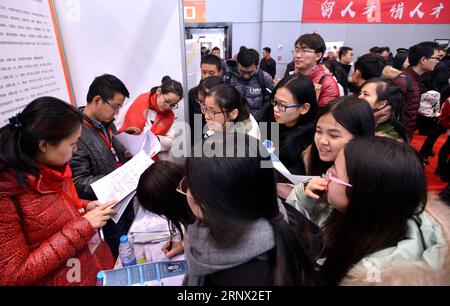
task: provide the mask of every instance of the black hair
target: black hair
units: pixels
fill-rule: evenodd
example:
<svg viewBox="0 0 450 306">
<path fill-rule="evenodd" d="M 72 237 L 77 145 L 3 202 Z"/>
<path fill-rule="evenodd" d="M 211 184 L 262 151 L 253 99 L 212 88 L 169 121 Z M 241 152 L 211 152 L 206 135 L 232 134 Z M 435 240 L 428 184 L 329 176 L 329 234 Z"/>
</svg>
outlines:
<svg viewBox="0 0 450 306">
<path fill-rule="evenodd" d="M 129 98 L 129 91 L 121 80 L 114 76 L 107 74 L 103 75 L 95 78 L 91 84 L 88 91 L 87 98 L 87 104 L 91 103 L 96 96 L 100 96 L 103 99 L 107 100 L 112 99 L 116 93 L 120 93 L 127 98 Z"/>
<path fill-rule="evenodd" d="M 324 65 L 332 74 L 334 77 L 336 70 L 336 66 L 335 61 L 326 61 L 321 64 Z"/>
<path fill-rule="evenodd" d="M 305 34 L 301 36 L 296 40 L 295 45 L 295 46 L 299 45 L 301 48 L 306 47 L 313 49 L 316 53 L 322 53 L 322 57 L 318 60 L 318 64 L 320 62 L 324 55 L 325 54 L 326 46 L 325 42 L 321 36 L 317 33 L 313 33 L 309 34 Z"/>
<path fill-rule="evenodd" d="M 340 60 L 343 56 L 348 55 L 346 54 L 350 51 L 352 51 L 354 50 L 350 47 L 348 47 L 344 46 L 340 48 L 338 53 L 338 57 Z"/>
<path fill-rule="evenodd" d="M 195 218 L 186 200 L 186 196 L 176 191 L 179 183 L 184 176 L 184 169 L 180 166 L 168 161 L 158 160 L 144 171 L 140 178 L 136 191 L 136 195 L 142 207 L 147 210 L 157 215 L 163 216 L 175 225 L 183 237 L 182 225 L 185 227 L 193 222 Z"/>
<path fill-rule="evenodd" d="M 203 80 L 201 80 L 197 88 L 198 89 L 198 93 L 206 97 L 208 93 L 209 93 L 211 89 L 219 85 L 223 84 L 223 78 L 218 76 L 210 76 Z"/>
<path fill-rule="evenodd" d="M 244 67 L 249 67 L 253 65 L 259 66 L 259 53 L 254 49 L 248 49 L 244 46 L 242 46 L 237 56 L 237 62 Z"/>
<path fill-rule="evenodd" d="M 150 92 L 152 96 L 154 94 L 155 94 L 159 87 L 160 89 L 161 87 L 161 94 L 167 94 L 172 93 L 176 95 L 182 99 L 183 97 L 183 89 L 182 85 L 178 81 L 172 80 L 170 76 L 164 76 L 162 79 L 161 84 L 162 82 L 161 86 L 157 86 L 152 88 Z"/>
<path fill-rule="evenodd" d="M 267 47 L 263 48 L 263 50 L 269 54 L 271 54 L 271 48 Z"/>
<path fill-rule="evenodd" d="M 390 48 L 388 47 L 381 47 L 378 49 L 378 53 L 380 54 L 384 52 L 384 51 L 388 51 L 386 52 L 390 53 Z"/>
<path fill-rule="evenodd" d="M 250 118 L 250 109 L 247 101 L 234 86 L 227 84 L 222 84 L 212 88 L 210 92 L 205 96 L 209 97 L 209 96 L 213 97 L 216 102 L 222 111 L 231 112 L 235 109 L 239 110 L 238 111 L 238 115 L 233 122 L 235 123 L 244 121 Z"/>
<path fill-rule="evenodd" d="M 201 65 L 205 64 L 214 65 L 216 66 L 219 72 L 220 72 L 222 68 L 221 59 L 216 56 L 212 54 L 208 54 L 201 57 Z"/>
<path fill-rule="evenodd" d="M 346 190 L 349 201 L 345 213 L 338 211 L 335 208 L 323 226 L 325 233 L 326 247 L 324 255 L 327 259 L 322 267 L 322 274 L 327 285 L 338 285 L 351 268 L 366 256 L 378 251 L 394 246 L 407 236 L 407 221 L 424 210 L 427 199 L 426 181 L 423 168 L 416 154 L 408 144 L 384 137 L 374 137 L 372 138 L 359 138 L 351 141 L 344 147 L 344 154 L 348 180 L 354 186 Z"/>
<path fill-rule="evenodd" d="M 301 239 L 284 219 L 272 221 L 280 215 L 276 193 L 275 173 L 272 167 L 261 167 L 261 161 L 270 162 L 270 157 L 262 157 L 261 150 L 264 150 L 258 140 L 248 136 L 249 135 L 227 134 L 225 140 L 218 140 L 214 143 L 216 148 L 224 148 L 220 153 L 227 156 L 229 144 L 233 144 L 234 152 L 236 156 L 238 148 L 246 152 L 245 156 L 241 157 L 191 157 L 186 160 L 187 185 L 193 197 L 197 203 L 203 215 L 201 222 L 209 229 L 210 237 L 218 247 L 223 248 L 238 244 L 252 222 L 262 219 L 272 222 L 275 241 L 275 258 L 269 261 L 274 266 L 273 285 L 299 285 L 312 284 L 313 266 L 306 252 Z M 238 142 L 243 137 L 244 143 Z M 264 156 L 269 156 L 266 151 Z"/>
<path fill-rule="evenodd" d="M 375 124 L 373 112 L 368 102 L 359 98 L 348 96 L 335 99 L 320 110 L 316 121 L 316 125 L 321 117 L 327 114 L 332 114 L 332 115 L 336 121 L 355 137 L 362 137 L 373 136 L 375 132 Z M 309 158 L 309 165 L 307 171 L 307 175 L 320 175 L 324 173 L 332 166 L 334 162 L 325 162 L 321 160 L 319 154 L 315 141 L 313 141 Z"/>
<path fill-rule="evenodd" d="M 405 52 L 401 52 L 397 53 L 393 60 L 394 64 L 393 65 L 394 68 L 401 71 L 404 70 L 403 65 L 406 60 L 408 57 L 408 53 L 407 51 Z"/>
<path fill-rule="evenodd" d="M 377 77 L 381 77 L 383 69 L 386 65 L 386 61 L 381 56 L 377 55 L 370 54 L 366 54 L 358 58 L 359 59 L 355 63 L 354 69 L 359 70 L 363 79 L 366 80 Z"/>
<path fill-rule="evenodd" d="M 404 97 L 399 86 L 395 85 L 391 79 L 385 78 L 374 78 L 365 82 L 361 87 L 361 89 L 367 84 L 374 83 L 376 84 L 377 102 L 386 101 L 388 106 L 389 104 L 392 109 L 390 120 L 394 126 L 395 131 L 399 134 L 400 138 L 407 142 L 406 130 L 400 121 L 400 118 L 403 111 Z"/>
<path fill-rule="evenodd" d="M 82 116 L 80 112 L 65 102 L 53 97 L 41 97 L 28 104 L 22 112 L 16 116 L 14 121 L 0 129 L 0 170 L 2 171 L 10 169 L 15 170 L 19 179 L 23 186 L 27 185 L 25 177 L 29 174 L 35 177 L 39 175 L 40 171 L 34 159 L 39 151 L 39 145 L 40 141 L 45 141 L 51 145 L 56 146 L 63 140 L 67 138 L 80 128 L 82 120 Z"/>
<path fill-rule="evenodd" d="M 214 47 L 212 50 L 212 52 L 217 50 L 220 51 L 220 48 L 218 47 Z"/>
<path fill-rule="evenodd" d="M 314 84 L 312 82 L 310 78 L 304 75 L 295 75 L 285 78 L 281 81 L 277 85 L 273 92 L 274 97 L 278 89 L 283 88 L 287 88 L 294 98 L 296 103 L 306 103 L 310 104 L 310 110 L 305 114 L 300 116 L 298 122 L 297 120 L 296 126 L 299 125 L 306 124 L 315 120 L 317 116 L 319 109 L 316 96 Z"/>
<path fill-rule="evenodd" d="M 417 66 L 423 57 L 428 58 L 432 57 L 434 53 L 434 51 L 439 49 L 439 45 L 438 44 L 434 42 L 429 41 L 427 42 L 422 42 L 411 47 L 409 49 L 408 59 L 411 66 Z"/>
<path fill-rule="evenodd" d="M 370 53 L 375 55 L 378 54 L 379 54 L 379 47 L 373 46 L 375 47 L 370 48 L 369 51 Z"/>
</svg>

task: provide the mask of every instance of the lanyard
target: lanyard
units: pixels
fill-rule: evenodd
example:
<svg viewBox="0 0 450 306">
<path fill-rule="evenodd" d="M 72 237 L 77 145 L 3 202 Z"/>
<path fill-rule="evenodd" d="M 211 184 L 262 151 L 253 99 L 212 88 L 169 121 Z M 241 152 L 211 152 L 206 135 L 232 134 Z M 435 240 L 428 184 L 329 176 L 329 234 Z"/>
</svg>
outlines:
<svg viewBox="0 0 450 306">
<path fill-rule="evenodd" d="M 107 145 L 114 157 L 116 162 L 116 166 L 117 168 L 123 165 L 122 164 L 120 161 L 114 148 L 113 145 L 112 141 L 113 137 L 111 127 L 109 130 L 108 128 L 109 139 L 97 128 L 93 126 L 90 122 L 84 119 L 83 122 L 95 130 Z"/>
</svg>

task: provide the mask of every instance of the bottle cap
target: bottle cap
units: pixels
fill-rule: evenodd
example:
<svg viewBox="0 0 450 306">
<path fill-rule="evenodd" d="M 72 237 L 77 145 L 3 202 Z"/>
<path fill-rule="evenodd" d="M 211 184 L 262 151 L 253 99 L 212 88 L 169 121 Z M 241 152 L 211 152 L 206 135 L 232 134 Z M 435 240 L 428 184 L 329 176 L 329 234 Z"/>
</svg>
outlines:
<svg viewBox="0 0 450 306">
<path fill-rule="evenodd" d="M 120 238 L 120 243 L 127 243 L 128 241 L 128 236 L 126 235 L 122 235 Z"/>
<path fill-rule="evenodd" d="M 103 279 L 104 277 L 103 271 L 99 271 L 97 275 L 97 279 Z"/>
</svg>

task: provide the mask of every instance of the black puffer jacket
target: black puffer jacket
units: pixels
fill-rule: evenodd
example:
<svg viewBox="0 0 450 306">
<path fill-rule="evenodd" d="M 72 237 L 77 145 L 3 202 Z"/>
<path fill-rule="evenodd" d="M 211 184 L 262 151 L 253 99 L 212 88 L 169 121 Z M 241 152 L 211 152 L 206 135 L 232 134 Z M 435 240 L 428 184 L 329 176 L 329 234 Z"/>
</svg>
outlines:
<svg viewBox="0 0 450 306">
<path fill-rule="evenodd" d="M 90 185 L 94 182 L 111 173 L 116 169 L 116 161 L 109 147 L 101 137 L 96 128 L 92 128 L 83 122 L 82 133 L 77 145 L 77 150 L 74 154 L 70 164 L 72 171 L 74 184 L 80 198 L 90 200 L 95 200 L 97 199 Z M 125 163 L 128 159 L 124 156 L 125 148 L 118 140 L 113 138 L 113 146 L 121 163 Z M 111 128 L 113 135 L 118 134 L 115 126 L 112 122 L 107 125 L 107 129 Z M 91 119 L 83 114 L 84 119 L 91 123 Z"/>
</svg>

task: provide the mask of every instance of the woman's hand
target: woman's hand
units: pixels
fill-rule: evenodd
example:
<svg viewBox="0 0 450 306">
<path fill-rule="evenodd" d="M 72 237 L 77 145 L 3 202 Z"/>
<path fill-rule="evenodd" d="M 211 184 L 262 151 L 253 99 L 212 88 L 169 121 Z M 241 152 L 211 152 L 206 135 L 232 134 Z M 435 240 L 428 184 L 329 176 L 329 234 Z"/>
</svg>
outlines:
<svg viewBox="0 0 450 306">
<path fill-rule="evenodd" d="M 320 197 L 327 189 L 328 184 L 328 180 L 321 178 L 312 178 L 308 183 L 305 189 L 305 195 L 312 199 L 319 200 Z"/>
<path fill-rule="evenodd" d="M 139 128 L 135 127 L 131 127 L 127 128 L 124 132 L 132 135 L 140 135 L 142 131 Z"/>
<path fill-rule="evenodd" d="M 162 249 L 166 256 L 170 259 L 180 254 L 185 250 L 181 241 L 168 241 L 163 247 Z"/>
<path fill-rule="evenodd" d="M 118 203 L 119 202 L 115 200 L 106 203 L 102 205 L 97 201 L 89 203 L 88 205 L 92 203 L 98 203 L 93 206 L 95 207 L 83 216 L 86 220 L 88 220 L 94 229 L 97 229 L 102 228 L 111 217 L 116 214 L 116 211 L 110 207 Z"/>
</svg>

